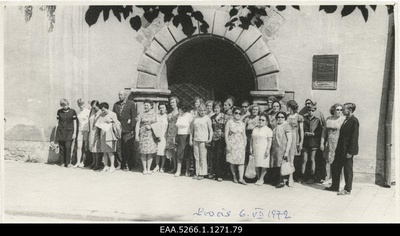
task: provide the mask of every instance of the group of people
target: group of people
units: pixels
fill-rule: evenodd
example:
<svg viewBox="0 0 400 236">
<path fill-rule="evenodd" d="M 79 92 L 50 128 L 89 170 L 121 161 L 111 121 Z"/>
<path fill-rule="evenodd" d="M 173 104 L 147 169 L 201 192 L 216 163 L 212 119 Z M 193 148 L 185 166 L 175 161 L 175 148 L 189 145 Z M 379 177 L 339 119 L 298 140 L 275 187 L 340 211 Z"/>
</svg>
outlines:
<svg viewBox="0 0 400 236">
<path fill-rule="evenodd" d="M 137 115 L 135 103 L 127 98 L 126 92 L 120 91 L 119 100 L 110 111 L 109 105 L 95 100 L 91 102 L 91 109 L 86 108 L 82 99 L 78 99 L 79 114 L 70 108 L 67 99 L 62 99 L 60 103 L 62 108 L 57 113 L 58 124 L 56 140 L 60 147 L 61 166 L 82 167 L 85 159 L 85 151 L 90 151 L 93 158 L 90 168 L 113 173 L 116 169 L 129 170 L 135 166 L 133 146 L 137 141 L 144 175 L 149 175 L 155 172 L 166 172 L 166 159 L 170 164 L 170 173 L 177 177 L 183 175 L 197 179 L 211 178 L 221 182 L 229 174 L 234 182 L 246 185 L 245 172 L 255 171 L 257 179 L 255 185 L 263 185 L 267 172 L 271 178 L 271 183 L 277 187 L 293 186 L 293 172 L 284 175 L 281 166 L 293 166 L 296 155 L 302 160 L 296 181 L 307 183 L 332 183 L 326 190 L 339 191 L 340 177 L 343 167 L 346 186 L 338 195 L 347 195 L 351 193 L 353 173 L 353 156 L 358 154 L 358 134 L 359 124 L 357 119 L 353 114 L 356 109 L 355 103 L 335 104 L 330 108 L 330 116 L 326 119 L 311 99 L 306 100 L 304 108 L 299 111 L 297 101 L 291 100 L 284 104 L 272 95 L 267 100 L 268 104 L 267 109 L 262 111 L 259 105 L 243 101 L 240 107 L 235 105 L 235 98 L 229 95 L 225 101 L 204 101 L 200 97 L 195 97 L 192 108 L 173 96 L 169 98 L 169 103 L 158 102 L 158 109 L 154 109 L 154 102 L 150 100 L 143 100 L 143 112 Z M 77 146 L 77 161 L 75 166 L 70 165 L 71 149 L 75 142 Z M 318 158 L 325 161 L 323 167 L 315 164 Z M 154 158 L 156 166 L 151 170 Z M 305 174 L 309 163 L 309 174 Z M 103 161 L 99 160 L 103 152 Z"/>
</svg>

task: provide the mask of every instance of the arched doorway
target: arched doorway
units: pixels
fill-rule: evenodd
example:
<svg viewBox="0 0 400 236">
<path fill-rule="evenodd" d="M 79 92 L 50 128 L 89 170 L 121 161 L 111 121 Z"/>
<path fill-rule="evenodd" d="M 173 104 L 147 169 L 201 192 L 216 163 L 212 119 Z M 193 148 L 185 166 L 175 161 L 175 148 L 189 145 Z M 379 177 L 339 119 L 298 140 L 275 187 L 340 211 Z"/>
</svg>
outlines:
<svg viewBox="0 0 400 236">
<path fill-rule="evenodd" d="M 235 97 L 238 105 L 242 101 L 251 99 L 249 92 L 256 89 L 255 81 L 256 79 L 254 72 L 248 60 L 241 50 L 228 41 L 222 39 L 218 37 L 202 36 L 192 38 L 184 43 L 175 50 L 166 61 L 168 87 L 173 95 L 177 96 L 182 101 L 191 105 L 194 97 L 197 96 L 201 97 L 205 100 L 216 100 L 223 101 L 227 95 L 231 95 Z"/>
</svg>

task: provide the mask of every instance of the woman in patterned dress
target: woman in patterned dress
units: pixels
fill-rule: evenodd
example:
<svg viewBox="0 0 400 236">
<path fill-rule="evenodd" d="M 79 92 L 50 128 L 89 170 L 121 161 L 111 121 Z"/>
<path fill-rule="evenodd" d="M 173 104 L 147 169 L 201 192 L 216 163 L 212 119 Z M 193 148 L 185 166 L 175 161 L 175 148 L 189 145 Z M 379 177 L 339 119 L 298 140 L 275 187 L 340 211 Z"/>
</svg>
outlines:
<svg viewBox="0 0 400 236">
<path fill-rule="evenodd" d="M 166 104 L 162 102 L 161 104 L 160 102 L 158 106 L 159 110 L 159 114 L 157 114 L 157 122 L 160 124 L 161 134 L 160 140 L 157 145 L 156 167 L 153 170 L 153 172 L 157 172 L 159 171 L 163 173 L 164 171 L 165 160 L 166 142 L 166 133 L 168 125 L 168 117 L 167 113 Z M 161 159 L 161 169 L 159 165 L 160 161 L 160 157 Z"/>
<path fill-rule="evenodd" d="M 280 168 L 282 164 L 283 160 L 289 160 L 289 152 L 291 147 L 292 137 L 290 125 L 286 122 L 287 116 L 284 112 L 278 112 L 275 117 L 277 121 L 276 126 L 273 131 L 273 135 L 271 153 L 271 160 L 270 167 L 274 169 L 275 174 L 277 178 L 277 183 L 276 188 L 280 188 L 284 187 L 283 178 L 280 173 Z"/>
<path fill-rule="evenodd" d="M 337 102 L 330 108 L 330 112 L 331 116 L 326 119 L 326 125 L 323 129 L 320 147 L 323 152 L 326 163 L 326 171 L 327 175 L 325 181 L 327 184 L 331 179 L 331 165 L 334 159 L 335 153 L 336 148 L 339 136 L 340 129 L 346 117 L 342 115 L 343 106 Z"/>
<path fill-rule="evenodd" d="M 298 111 L 298 104 L 293 100 L 291 100 L 287 102 L 288 114 L 287 123 L 290 125 L 292 133 L 292 144 L 289 153 L 289 159 L 293 166 L 294 164 L 294 160 L 295 156 L 297 156 L 301 155 L 301 150 L 303 146 L 304 134 L 304 130 L 303 126 L 304 122 L 304 119 L 302 115 L 298 114 L 297 109 Z M 293 186 L 293 174 L 289 174 L 288 186 Z"/>
<path fill-rule="evenodd" d="M 245 151 L 246 145 L 246 140 L 247 140 L 245 132 L 245 125 L 241 119 L 241 109 L 237 107 L 232 108 L 233 115 L 233 119 L 230 119 L 226 124 L 225 130 L 226 150 L 226 159 L 230 164 L 231 171 L 233 176 L 233 183 L 240 183 L 244 185 L 247 185 L 243 178 L 244 174 Z M 236 166 L 238 166 L 239 176 L 239 182 L 237 179 L 236 170 Z"/>
<path fill-rule="evenodd" d="M 157 118 L 155 112 L 152 110 L 153 106 L 153 102 L 147 99 L 143 101 L 144 105 L 144 112 L 140 113 L 138 117 L 138 120 L 136 124 L 136 135 L 135 139 L 139 142 L 139 151 L 141 154 L 141 159 L 143 167 L 143 175 L 149 175 L 152 173 L 150 169 L 154 156 L 157 152 L 157 143 L 155 142 L 153 133 L 151 125 L 152 124 L 157 122 Z"/>
<path fill-rule="evenodd" d="M 177 165 L 176 148 L 177 148 L 175 139 L 177 134 L 177 131 L 176 122 L 179 115 L 179 111 L 178 106 L 179 100 L 177 97 L 173 96 L 169 98 L 169 103 L 172 110 L 168 115 L 168 126 L 166 136 L 166 158 L 172 161 L 173 166 L 172 170 L 169 171 L 169 173 L 174 174 L 176 171 Z"/>
<path fill-rule="evenodd" d="M 99 107 L 100 103 L 96 100 L 91 101 L 91 112 L 89 118 L 89 144 L 88 142 L 89 151 L 91 152 L 93 161 L 91 165 L 90 164 L 90 168 L 94 170 L 98 170 L 101 169 L 100 154 L 101 153 L 100 146 L 100 129 L 97 127 L 95 125 L 101 113 L 101 111 Z"/>
</svg>

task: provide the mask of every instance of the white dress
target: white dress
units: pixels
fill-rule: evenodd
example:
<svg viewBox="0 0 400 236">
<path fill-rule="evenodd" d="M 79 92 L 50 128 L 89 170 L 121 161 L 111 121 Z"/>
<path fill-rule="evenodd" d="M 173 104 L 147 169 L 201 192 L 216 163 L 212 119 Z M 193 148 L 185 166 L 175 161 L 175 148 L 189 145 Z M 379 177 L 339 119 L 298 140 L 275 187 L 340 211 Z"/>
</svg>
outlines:
<svg viewBox="0 0 400 236">
<path fill-rule="evenodd" d="M 261 128 L 257 126 L 253 130 L 251 138 L 252 138 L 252 149 L 255 160 L 256 167 L 270 168 L 270 156 L 267 158 L 265 158 L 265 153 L 267 152 L 268 142 L 268 138 L 271 138 L 270 142 L 272 142 L 273 133 L 271 129 L 269 127 L 265 126 L 261 127 Z"/>
<path fill-rule="evenodd" d="M 168 126 L 168 115 L 166 114 L 162 115 L 158 114 L 157 117 L 157 121 L 160 125 L 162 134 L 160 138 L 160 142 L 158 144 L 157 155 L 160 156 L 165 156 L 166 144 L 166 133 Z"/>
</svg>

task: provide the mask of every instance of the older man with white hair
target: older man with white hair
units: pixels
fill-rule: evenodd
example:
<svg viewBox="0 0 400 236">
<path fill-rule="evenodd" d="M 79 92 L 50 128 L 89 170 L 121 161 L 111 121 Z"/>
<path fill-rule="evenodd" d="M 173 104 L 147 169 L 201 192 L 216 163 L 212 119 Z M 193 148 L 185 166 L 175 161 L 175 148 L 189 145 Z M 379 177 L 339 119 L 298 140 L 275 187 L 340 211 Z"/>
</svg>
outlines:
<svg viewBox="0 0 400 236">
<path fill-rule="evenodd" d="M 134 151 L 134 139 L 135 135 L 134 135 L 136 116 L 136 107 L 134 102 L 128 99 L 127 92 L 123 90 L 118 93 L 119 101 L 115 103 L 113 107 L 113 112 L 117 113 L 117 117 L 121 124 L 121 138 L 118 143 L 118 147 L 117 152 L 121 162 L 121 169 L 127 171 L 132 170 L 135 163 L 133 155 Z"/>
</svg>

